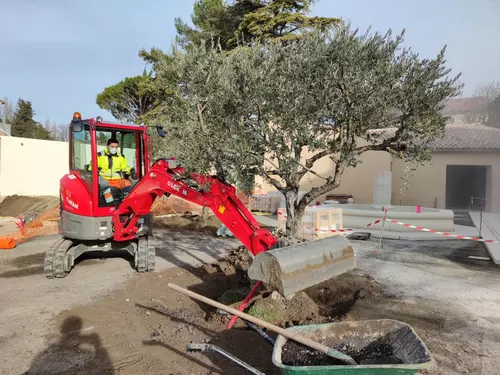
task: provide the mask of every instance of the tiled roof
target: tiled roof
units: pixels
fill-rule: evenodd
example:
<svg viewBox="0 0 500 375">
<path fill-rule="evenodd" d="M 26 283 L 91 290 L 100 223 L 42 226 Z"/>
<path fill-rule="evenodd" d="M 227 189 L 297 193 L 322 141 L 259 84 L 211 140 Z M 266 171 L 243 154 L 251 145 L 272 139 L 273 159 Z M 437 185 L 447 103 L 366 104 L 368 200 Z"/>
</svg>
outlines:
<svg viewBox="0 0 500 375">
<path fill-rule="evenodd" d="M 437 151 L 461 151 L 470 152 L 493 151 L 500 151 L 500 129 L 478 124 L 468 124 L 464 125 L 447 125 L 445 128 L 445 135 L 440 139 L 431 142 L 430 147 Z M 387 133 L 388 136 L 393 135 L 396 129 L 394 128 L 374 130 L 375 133 Z"/>
</svg>

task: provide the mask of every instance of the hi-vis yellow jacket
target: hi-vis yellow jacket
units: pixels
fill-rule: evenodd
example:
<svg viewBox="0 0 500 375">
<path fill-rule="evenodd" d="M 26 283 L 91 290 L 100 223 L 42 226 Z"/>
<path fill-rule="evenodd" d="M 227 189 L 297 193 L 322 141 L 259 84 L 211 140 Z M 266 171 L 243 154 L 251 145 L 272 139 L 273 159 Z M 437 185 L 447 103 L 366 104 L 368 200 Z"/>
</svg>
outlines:
<svg viewBox="0 0 500 375">
<path fill-rule="evenodd" d="M 104 178 L 108 180 L 115 180 L 123 178 L 123 173 L 130 174 L 132 168 L 128 166 L 126 158 L 120 154 L 120 151 L 113 155 L 105 147 L 104 151 L 99 152 L 98 155 L 97 163 L 99 170 L 99 175 Z M 88 169 L 91 170 L 91 164 Z"/>
</svg>

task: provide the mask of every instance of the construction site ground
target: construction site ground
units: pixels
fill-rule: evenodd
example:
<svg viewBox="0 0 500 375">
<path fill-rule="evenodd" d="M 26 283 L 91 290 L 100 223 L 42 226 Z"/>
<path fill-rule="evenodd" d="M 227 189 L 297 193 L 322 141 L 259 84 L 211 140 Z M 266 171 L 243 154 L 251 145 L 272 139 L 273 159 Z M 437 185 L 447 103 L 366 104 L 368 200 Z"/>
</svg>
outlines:
<svg viewBox="0 0 500 375">
<path fill-rule="evenodd" d="M 0 251 L 0 348 L 3 359 L 0 363 L 0 374 L 247 374 L 232 363 L 214 354 L 186 353 L 185 346 L 191 342 L 210 342 L 227 350 L 266 374 L 280 374 L 271 361 L 272 347 L 256 333 L 245 328 L 241 321 L 231 331 L 226 328 L 227 318 L 215 314 L 212 308 L 171 290 L 166 285 L 171 282 L 212 298 L 218 298 L 228 290 L 237 291 L 244 276 L 234 268 L 234 250 L 240 245 L 236 239 L 216 237 L 215 232 L 218 222 L 212 219 L 206 229 L 193 229 L 193 218 L 165 217 L 156 223 L 154 244 L 157 248 L 157 269 L 155 273 L 139 274 L 132 269 L 131 260 L 126 254 L 102 260 L 99 254 L 85 255 L 66 278 L 49 280 L 43 276 L 43 253 L 58 236 L 42 236 L 20 244 L 15 250 Z M 284 325 L 348 319 L 353 320 L 386 318 L 399 320 L 410 324 L 432 352 L 437 362 L 438 370 L 426 374 L 494 374 L 500 367 L 500 316 L 500 271 L 491 261 L 469 259 L 471 255 L 489 257 L 483 244 L 469 241 L 416 241 L 384 240 L 378 254 L 378 240 L 370 241 L 353 241 L 357 255 L 358 269 L 307 291 L 294 309 L 285 302 L 266 297 L 254 303 L 254 313 Z M 277 315 L 266 306 L 289 309 L 288 314 Z M 246 261 L 239 253 L 235 263 Z"/>
</svg>

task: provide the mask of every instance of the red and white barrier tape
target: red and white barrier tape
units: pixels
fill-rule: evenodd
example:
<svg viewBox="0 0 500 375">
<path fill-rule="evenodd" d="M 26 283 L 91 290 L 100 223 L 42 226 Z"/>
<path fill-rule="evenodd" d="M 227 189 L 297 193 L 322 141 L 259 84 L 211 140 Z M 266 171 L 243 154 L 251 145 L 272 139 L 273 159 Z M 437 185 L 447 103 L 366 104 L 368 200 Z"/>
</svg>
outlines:
<svg viewBox="0 0 500 375">
<path fill-rule="evenodd" d="M 475 237 L 460 235 L 453 234 L 446 232 L 439 231 L 426 228 L 420 226 L 412 225 L 395 220 L 391 219 L 384 219 L 395 224 L 425 232 L 433 233 L 447 237 L 450 237 L 460 239 L 471 240 L 486 243 L 496 243 L 500 244 L 500 240 L 488 240 Z M 361 229 L 365 229 L 384 221 L 383 217 L 382 218 L 366 225 L 359 229 L 353 229 L 351 228 L 347 229 L 331 230 L 327 230 L 315 229 L 315 231 L 326 232 L 341 233 L 348 234 L 352 233 Z M 287 218 L 287 216 L 279 212 L 278 214 Z"/>
<path fill-rule="evenodd" d="M 426 228 L 420 226 L 412 225 L 394 220 L 390 219 L 385 219 L 388 221 L 395 224 L 414 229 L 421 231 L 433 233 L 441 235 L 448 237 L 451 237 L 461 239 L 472 240 L 487 243 L 500 243 L 500 241 L 496 240 L 487 240 L 476 237 L 473 237 L 461 235 L 457 235 L 446 232 L 443 232 Z"/>
</svg>

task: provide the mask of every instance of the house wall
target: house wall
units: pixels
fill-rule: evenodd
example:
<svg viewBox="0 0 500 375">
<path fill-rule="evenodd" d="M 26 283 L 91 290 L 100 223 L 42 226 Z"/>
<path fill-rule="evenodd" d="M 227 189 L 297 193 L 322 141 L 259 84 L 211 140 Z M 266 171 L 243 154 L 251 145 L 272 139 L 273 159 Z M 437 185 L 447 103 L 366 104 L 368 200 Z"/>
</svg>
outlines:
<svg viewBox="0 0 500 375">
<path fill-rule="evenodd" d="M 39 140 L 26 138 L 1 136 L 0 139 L 0 196 L 4 196 L 16 194 L 21 195 L 48 195 L 57 196 L 59 193 L 59 181 L 64 174 L 68 172 L 69 167 L 68 154 L 69 156 L 68 143 L 63 142 Z"/>
<path fill-rule="evenodd" d="M 418 204 L 427 207 L 434 207 L 437 201 L 437 208 L 445 209 L 446 201 L 446 165 L 467 165 L 490 166 L 487 176 L 488 183 L 486 195 L 486 210 L 493 212 L 500 212 L 500 152 L 494 152 L 490 153 L 484 152 L 439 152 L 434 153 L 430 165 L 423 166 L 419 166 L 412 172 L 413 176 L 409 180 L 409 190 L 401 194 L 399 192 L 403 182 L 400 177 L 404 177 L 404 172 L 405 164 L 401 160 L 393 159 L 392 169 L 393 173 L 392 198 L 393 204 L 414 205 Z"/>
<path fill-rule="evenodd" d="M 372 203 L 373 197 L 373 182 L 378 172 L 391 170 L 391 155 L 385 152 L 381 152 L 369 151 L 361 155 L 361 162 L 358 166 L 349 168 L 345 171 L 342 177 L 340 186 L 324 195 L 319 198 L 320 202 L 324 200 L 328 194 L 351 194 L 355 202 L 361 204 L 368 203 Z M 331 176 L 334 172 L 335 165 L 327 156 L 315 162 L 313 169 L 314 171 L 323 176 Z M 300 190 L 309 190 L 313 187 L 320 186 L 324 183 L 324 180 L 308 172 L 302 180 L 300 186 Z M 276 191 L 276 188 L 265 182 L 258 176 L 255 183 L 260 186 L 255 189 L 255 194 L 263 194 Z M 308 156 L 306 152 L 304 158 Z"/>
<path fill-rule="evenodd" d="M 401 193 L 405 171 L 405 163 L 385 152 L 367 152 L 361 156 L 362 163 L 355 168 L 348 168 L 342 177 L 341 184 L 338 188 L 320 197 L 319 201 L 323 201 L 328 194 L 349 194 L 353 195 L 355 203 L 364 204 L 373 203 L 373 185 L 376 174 L 383 171 L 392 171 L 392 205 L 420 205 L 426 207 L 434 207 L 444 209 L 446 204 L 446 165 L 479 165 L 490 166 L 487 176 L 488 183 L 485 210 L 493 212 L 500 212 L 500 153 L 448 152 L 435 152 L 429 165 L 416 167 L 411 173 L 408 184 L 408 190 Z M 326 157 L 317 161 L 314 166 L 314 170 L 320 174 L 327 176 L 332 174 L 334 170 L 334 164 Z M 312 187 L 321 185 L 323 180 L 309 173 L 303 179 L 300 185 L 300 190 L 307 191 Z M 259 176 L 256 181 L 259 186 L 255 189 L 255 194 L 264 194 L 277 191 L 274 187 L 264 182 Z"/>
</svg>

